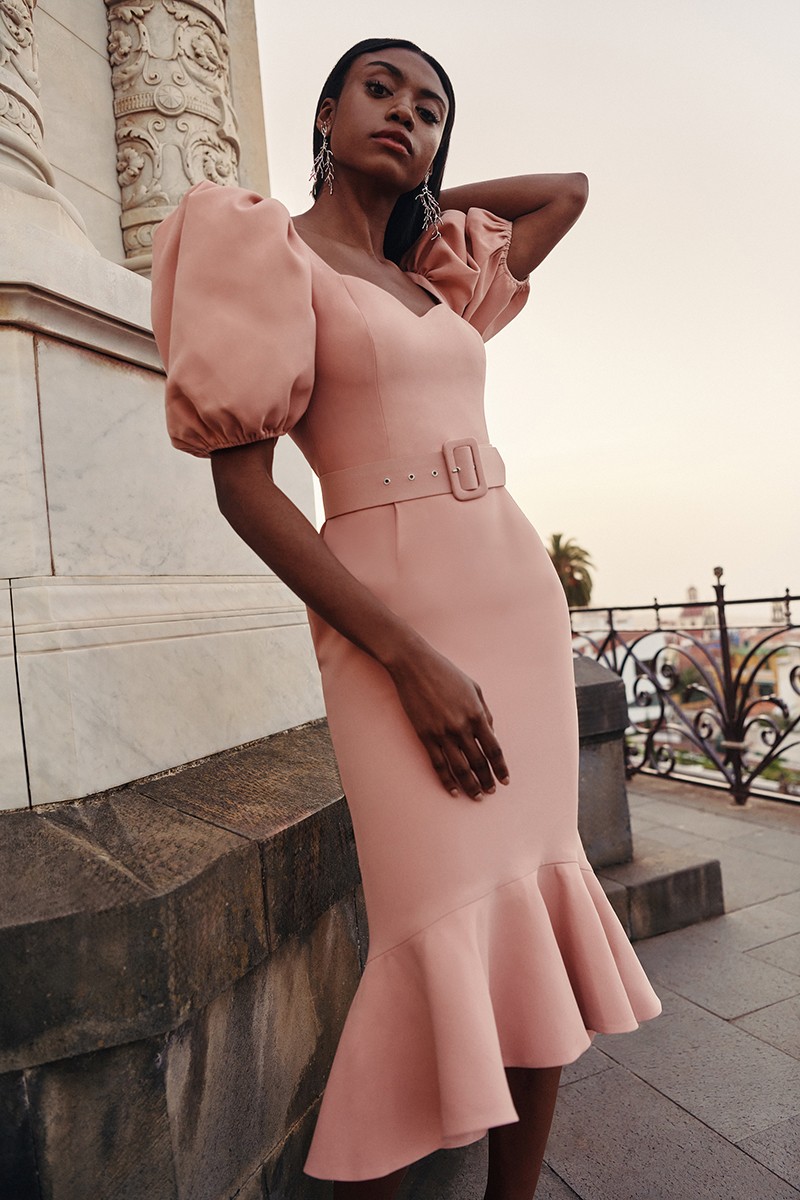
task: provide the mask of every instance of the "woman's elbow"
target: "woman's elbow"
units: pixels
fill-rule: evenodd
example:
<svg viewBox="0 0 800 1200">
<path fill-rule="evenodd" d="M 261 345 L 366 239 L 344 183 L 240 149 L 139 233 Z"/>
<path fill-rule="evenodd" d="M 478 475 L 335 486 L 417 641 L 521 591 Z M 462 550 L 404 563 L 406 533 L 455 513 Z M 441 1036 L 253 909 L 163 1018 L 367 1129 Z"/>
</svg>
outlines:
<svg viewBox="0 0 800 1200">
<path fill-rule="evenodd" d="M 584 207 L 588 199 L 589 191 L 589 181 L 587 175 L 582 172 L 574 172 L 565 176 L 565 197 L 571 204 L 580 209 Z"/>
</svg>

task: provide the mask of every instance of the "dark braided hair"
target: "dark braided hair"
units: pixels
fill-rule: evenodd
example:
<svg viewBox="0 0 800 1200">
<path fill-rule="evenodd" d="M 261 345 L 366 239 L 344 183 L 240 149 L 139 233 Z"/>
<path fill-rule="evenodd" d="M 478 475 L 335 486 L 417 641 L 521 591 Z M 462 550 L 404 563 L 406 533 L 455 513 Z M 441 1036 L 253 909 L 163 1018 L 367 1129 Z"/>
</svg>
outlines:
<svg viewBox="0 0 800 1200">
<path fill-rule="evenodd" d="M 338 99 L 341 94 L 351 65 L 361 55 L 394 48 L 409 50 L 419 55 L 435 70 L 442 84 L 448 103 L 448 110 L 439 147 L 432 164 L 428 186 L 434 197 L 439 198 L 455 114 L 455 97 L 449 77 L 438 62 L 412 42 L 405 39 L 365 39 L 351 47 L 337 62 L 324 84 L 316 106 L 313 139 L 313 155 L 315 159 L 322 145 L 322 136 L 316 125 L 316 117 L 325 98 Z M 389 218 L 384 241 L 384 253 L 388 259 L 399 264 L 404 255 L 423 233 L 423 214 L 415 192 L 410 190 L 399 197 Z M 321 185 L 316 181 L 311 194 L 316 199 Z"/>
</svg>

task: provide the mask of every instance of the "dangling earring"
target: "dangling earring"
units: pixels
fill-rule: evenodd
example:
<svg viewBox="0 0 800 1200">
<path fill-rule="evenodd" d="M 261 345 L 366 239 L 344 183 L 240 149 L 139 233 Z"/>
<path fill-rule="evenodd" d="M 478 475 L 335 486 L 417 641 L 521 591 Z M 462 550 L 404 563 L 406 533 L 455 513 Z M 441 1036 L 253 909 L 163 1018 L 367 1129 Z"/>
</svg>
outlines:
<svg viewBox="0 0 800 1200">
<path fill-rule="evenodd" d="M 315 190 L 327 185 L 330 194 L 333 193 L 334 170 L 333 163 L 333 158 L 327 136 L 328 132 L 328 126 L 326 122 L 321 125 L 322 143 L 313 163 L 312 171 L 308 179 L 312 184 L 312 197 Z"/>
<path fill-rule="evenodd" d="M 424 179 L 422 187 L 415 197 L 421 202 L 423 210 L 423 231 L 433 226 L 433 232 L 431 236 L 431 240 L 441 236 L 438 226 L 442 225 L 442 216 L 440 207 L 436 198 L 430 190 L 428 184 L 430 177 L 430 168 Z"/>
</svg>

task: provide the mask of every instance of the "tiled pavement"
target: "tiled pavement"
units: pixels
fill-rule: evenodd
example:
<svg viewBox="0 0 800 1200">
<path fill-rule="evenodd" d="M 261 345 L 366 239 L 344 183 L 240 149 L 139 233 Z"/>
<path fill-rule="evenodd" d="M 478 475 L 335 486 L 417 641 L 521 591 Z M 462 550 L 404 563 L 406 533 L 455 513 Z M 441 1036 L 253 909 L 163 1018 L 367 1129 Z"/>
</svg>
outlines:
<svg viewBox="0 0 800 1200">
<path fill-rule="evenodd" d="M 785 1200 L 800 1197 L 800 806 L 756 800 L 739 810 L 720 792 L 658 779 L 640 779 L 628 786 L 636 856 L 678 846 L 721 861 L 726 914 L 694 926 L 636 943 L 636 949 L 663 1004 L 664 1013 L 632 1034 L 597 1036 L 591 1049 L 564 1070 L 556 1115 L 536 1200 Z M 453 1182 L 454 1151 L 440 1155 L 439 1187 L 427 1173 L 425 1195 L 444 1200 L 482 1200 L 485 1145 L 469 1148 L 470 1178 Z"/>
</svg>

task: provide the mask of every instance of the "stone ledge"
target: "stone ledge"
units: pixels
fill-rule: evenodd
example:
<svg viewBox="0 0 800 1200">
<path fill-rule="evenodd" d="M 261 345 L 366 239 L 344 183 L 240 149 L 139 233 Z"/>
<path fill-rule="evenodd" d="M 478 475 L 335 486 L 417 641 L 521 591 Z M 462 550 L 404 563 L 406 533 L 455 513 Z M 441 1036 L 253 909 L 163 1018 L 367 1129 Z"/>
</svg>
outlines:
<svg viewBox="0 0 800 1200">
<path fill-rule="evenodd" d="M 598 874 L 631 940 L 638 940 L 687 926 L 725 912 L 720 861 L 713 859 L 703 860 L 686 851 L 667 850 L 620 865 L 605 867 Z M 624 901 L 619 891 L 621 886 L 627 895 Z"/>
<path fill-rule="evenodd" d="M 4 815 L 0 854 L 0 955 L 6 967 L 0 979 L 0 1073 L 139 1039 L 174 1028 L 256 966 L 290 934 L 309 927 L 342 896 L 352 892 L 359 879 L 351 825 L 341 791 L 325 722 L 319 721 L 179 770 L 174 774 L 85 799 Z"/>
<path fill-rule="evenodd" d="M 573 668 L 576 686 L 580 736 L 581 743 L 591 740 L 603 740 L 620 737 L 629 724 L 625 688 L 623 680 L 601 664 L 584 656 L 576 655 L 573 659 Z"/>
</svg>

